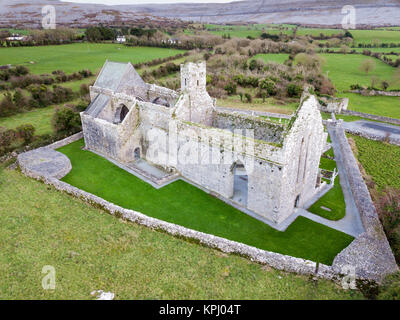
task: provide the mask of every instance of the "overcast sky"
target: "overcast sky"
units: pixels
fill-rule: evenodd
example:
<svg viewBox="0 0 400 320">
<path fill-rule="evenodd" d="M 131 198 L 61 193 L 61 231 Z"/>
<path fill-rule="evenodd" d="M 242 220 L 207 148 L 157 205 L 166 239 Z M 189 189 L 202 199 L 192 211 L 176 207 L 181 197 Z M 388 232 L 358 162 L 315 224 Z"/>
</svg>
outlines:
<svg viewBox="0 0 400 320">
<path fill-rule="evenodd" d="M 60 0 L 62 1 L 69 2 L 90 3 L 96 3 L 110 5 L 131 4 L 138 4 L 159 3 L 213 3 L 226 3 L 236 1 L 240 1 L 238 0 Z"/>
</svg>

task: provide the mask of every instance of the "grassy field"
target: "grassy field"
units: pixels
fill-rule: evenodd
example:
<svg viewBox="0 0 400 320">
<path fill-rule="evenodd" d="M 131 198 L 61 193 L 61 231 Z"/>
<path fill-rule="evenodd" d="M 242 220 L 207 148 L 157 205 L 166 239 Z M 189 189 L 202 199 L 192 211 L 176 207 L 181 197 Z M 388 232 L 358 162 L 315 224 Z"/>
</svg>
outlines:
<svg viewBox="0 0 400 320">
<path fill-rule="evenodd" d="M 349 236 L 301 217 L 296 220 L 284 233 L 280 232 L 226 204 L 222 201 L 180 180 L 166 186 L 158 190 L 106 160 L 90 152 L 81 150 L 83 139 L 58 150 L 69 156 L 73 169 L 63 180 L 68 183 L 94 194 L 123 207 L 133 209 L 156 218 L 181 225 L 192 229 L 238 241 L 263 249 L 330 264 L 336 254 L 348 245 L 353 239 Z"/>
<path fill-rule="evenodd" d="M 346 55 L 340 54 L 320 54 L 324 59 L 323 72 L 328 75 L 339 91 L 349 90 L 351 84 L 358 84 L 364 86 L 370 86 L 372 77 L 376 77 L 381 80 L 391 80 L 396 68 L 394 68 L 377 59 L 355 54 L 350 54 Z M 363 61 L 368 59 L 374 59 L 376 66 L 375 70 L 367 74 L 359 69 Z M 399 85 L 394 87 L 390 87 L 390 89 L 400 89 Z"/>
<path fill-rule="evenodd" d="M 259 54 L 254 56 L 251 60 L 258 59 L 260 59 L 264 61 L 265 62 L 276 62 L 282 64 L 289 58 L 289 55 L 287 54 L 274 54 L 270 53 L 272 54 Z"/>
<path fill-rule="evenodd" d="M 285 34 L 292 35 L 295 26 L 291 25 L 272 25 L 264 24 L 242 25 L 233 26 L 215 25 L 210 24 L 206 25 L 206 29 L 212 34 L 221 36 L 229 34 L 231 37 L 244 38 L 248 37 L 259 38 L 262 33 L 274 34 L 278 34 L 282 33 Z M 325 35 L 341 34 L 344 31 L 340 29 L 332 29 L 310 28 L 297 28 L 297 35 L 303 35 L 319 36 L 321 33 Z M 383 32 L 388 32 L 386 31 L 380 31 Z"/>
<path fill-rule="evenodd" d="M 358 136 L 348 135 L 355 141 L 358 152 L 357 152 L 356 156 L 364 168 L 366 172 L 376 184 L 379 190 L 389 187 L 400 189 L 400 147 L 376 141 L 370 140 Z"/>
<path fill-rule="evenodd" d="M 7 170 L 0 170 L 0 299 L 93 299 L 89 293 L 94 290 L 103 290 L 115 293 L 115 299 L 360 299 L 364 298 L 356 291 L 344 291 L 331 282 L 323 280 L 312 282 L 308 277 L 285 273 L 253 263 L 246 259 L 233 255 L 229 255 L 130 223 L 124 223 L 114 217 L 41 183 L 25 177 L 19 173 Z M 56 290 L 43 290 L 41 284 L 43 276 L 41 272 L 44 265 L 54 266 L 56 270 Z"/>
<path fill-rule="evenodd" d="M 0 126 L 5 127 L 9 129 L 14 129 L 19 126 L 25 124 L 32 124 L 35 128 L 35 135 L 46 134 L 51 134 L 53 129 L 51 123 L 50 119 L 52 118 L 55 108 L 54 106 L 48 106 L 50 107 L 34 109 L 32 111 L 21 113 L 5 118 L 0 118 Z"/>
<path fill-rule="evenodd" d="M 271 34 L 293 34 L 294 26 L 292 25 L 284 25 L 286 26 L 261 24 L 245 25 L 232 26 L 214 25 L 206 25 L 206 28 L 210 33 L 221 36 L 229 34 L 233 37 L 245 38 L 249 36 L 255 38 L 259 38 L 263 32 Z M 400 43 L 400 32 L 392 30 L 381 30 L 377 29 L 375 30 L 351 30 L 355 44 L 361 43 L 365 44 L 396 43 L 396 44 Z M 328 36 L 339 34 L 343 34 L 345 30 L 339 29 L 307 28 L 301 27 L 297 29 L 297 35 L 302 36 L 310 35 L 315 37 L 321 34 Z"/>
<path fill-rule="evenodd" d="M 94 77 L 85 78 L 81 80 L 73 81 L 66 82 L 61 84 L 61 86 L 66 87 L 71 89 L 75 92 L 79 92 L 79 91 L 81 84 L 85 84 L 90 85 L 94 84 L 95 80 L 96 80 L 96 76 L 92 76 Z"/>
<path fill-rule="evenodd" d="M 394 43 L 399 44 L 400 42 L 400 33 L 399 31 L 377 30 L 350 30 L 356 43 Z"/>
<path fill-rule="evenodd" d="M 395 118 L 400 118 L 400 97 L 371 96 L 363 96 L 358 94 L 348 93 L 337 94 L 340 97 L 345 97 L 349 98 L 349 104 L 348 109 L 351 110 L 383 116 Z"/>
<path fill-rule="evenodd" d="M 34 74 L 50 73 L 55 70 L 62 70 L 67 73 L 70 73 L 84 69 L 89 69 L 93 72 L 97 72 L 103 65 L 106 59 L 122 62 L 128 62 L 137 63 L 149 61 L 158 58 L 162 58 L 176 55 L 185 52 L 181 50 L 147 47 L 126 47 L 122 45 L 116 44 L 82 43 L 63 45 L 53 46 L 23 47 L 2 48 L 0 51 L 0 65 L 9 64 L 18 65 L 26 65 Z"/>
<path fill-rule="evenodd" d="M 381 47 L 373 48 L 360 48 L 356 47 L 358 48 L 349 48 L 350 50 L 354 50 L 361 53 L 365 50 L 373 52 L 384 53 L 392 53 L 390 52 L 400 53 L 400 47 L 386 48 L 379 48 Z M 338 52 L 342 49 L 340 48 L 329 48 L 329 50 L 334 50 L 337 52 Z"/>
</svg>

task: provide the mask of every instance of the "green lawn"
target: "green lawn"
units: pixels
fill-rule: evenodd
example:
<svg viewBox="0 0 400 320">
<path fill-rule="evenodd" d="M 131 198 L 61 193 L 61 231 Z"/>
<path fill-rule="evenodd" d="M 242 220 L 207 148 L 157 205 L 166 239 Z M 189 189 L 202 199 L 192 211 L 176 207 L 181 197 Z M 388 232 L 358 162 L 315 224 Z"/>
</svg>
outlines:
<svg viewBox="0 0 400 320">
<path fill-rule="evenodd" d="M 376 184 L 379 190 L 389 187 L 400 189 L 400 147 L 376 141 L 370 140 L 358 136 L 348 135 L 355 141 L 358 152 L 356 156 L 364 168 L 367 174 L 372 177 L 372 179 Z"/>
<path fill-rule="evenodd" d="M 332 171 L 336 168 L 336 162 L 337 161 L 326 158 L 321 157 L 323 158 L 320 159 L 320 168 L 325 170 Z"/>
<path fill-rule="evenodd" d="M 345 97 L 349 98 L 349 104 L 348 109 L 350 110 L 377 115 L 389 117 L 396 118 L 400 119 L 400 97 L 371 96 L 363 96 L 359 94 L 347 93 L 338 94 L 339 97 Z"/>
<path fill-rule="evenodd" d="M 286 273 L 262 266 L 235 255 L 229 255 L 134 224 L 125 223 L 68 195 L 13 171 L 0 169 L 0 299 L 93 299 L 89 293 L 94 290 L 103 290 L 115 293 L 115 299 L 327 299 L 363 299 L 362 295 L 356 291 L 345 291 L 330 281 L 321 280 L 317 282 L 310 281 L 309 277 Z M 44 265 L 54 266 L 56 273 L 56 290 L 43 290 L 41 284 L 43 276 L 41 272 Z"/>
<path fill-rule="evenodd" d="M 356 54 L 320 54 L 324 59 L 323 72 L 328 75 L 339 91 L 349 90 L 352 84 L 358 84 L 364 86 L 371 86 L 371 78 L 374 76 L 382 80 L 391 80 L 396 69 L 375 58 L 368 57 Z M 368 59 L 374 59 L 376 66 L 375 70 L 367 74 L 359 69 L 363 61 Z M 400 89 L 399 84 L 395 87 L 390 87 L 390 89 Z"/>
<path fill-rule="evenodd" d="M 85 143 L 81 140 L 64 147 L 59 150 L 68 156 L 72 162 L 73 170 L 62 180 L 68 183 L 123 207 L 133 209 L 150 216 L 174 223 L 196 230 L 241 242 L 263 249 L 308 259 L 328 264 L 332 263 L 334 257 L 354 239 L 352 237 L 311 221 L 300 216 L 284 233 L 280 232 L 257 220 L 239 211 L 193 186 L 182 181 L 177 181 L 158 190 L 106 160 L 88 151 L 84 151 L 80 148 Z"/>
<path fill-rule="evenodd" d="M 327 219 L 336 221 L 342 219 L 345 215 L 346 206 L 345 204 L 343 192 L 340 183 L 339 175 L 335 180 L 335 184 L 333 188 L 329 191 L 308 209 L 308 211 Z M 336 167 L 336 161 L 325 158 L 321 158 L 320 164 L 320 168 L 330 171 L 333 171 Z M 322 208 L 323 207 L 330 209 L 332 211 L 328 211 Z"/>
<path fill-rule="evenodd" d="M 346 207 L 343 194 L 342 188 L 341 188 L 339 176 L 337 176 L 335 180 L 335 184 L 333 188 L 329 191 L 308 209 L 308 211 L 327 219 L 336 221 L 342 219 L 345 215 L 346 211 Z M 331 211 L 324 210 L 322 207 L 330 209 Z"/>
<path fill-rule="evenodd" d="M 28 47 L 22 47 L 2 48 L 0 51 L 0 65 L 9 64 L 18 65 L 16 64 L 26 65 L 34 74 L 49 73 L 55 70 L 62 70 L 67 73 L 70 73 L 84 69 L 89 69 L 93 72 L 97 72 L 103 65 L 106 59 L 122 62 L 128 62 L 137 63 L 149 61 L 158 58 L 163 58 L 176 55 L 185 51 L 180 50 L 149 47 L 127 47 L 123 45 L 115 44 L 83 43 L 76 43 L 76 44 Z"/>
</svg>

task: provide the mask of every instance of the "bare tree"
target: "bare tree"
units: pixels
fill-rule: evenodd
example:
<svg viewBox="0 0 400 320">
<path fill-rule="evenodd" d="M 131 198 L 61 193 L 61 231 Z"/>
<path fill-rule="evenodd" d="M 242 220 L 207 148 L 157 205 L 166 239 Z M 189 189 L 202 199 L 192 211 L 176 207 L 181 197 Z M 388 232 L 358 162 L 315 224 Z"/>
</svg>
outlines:
<svg viewBox="0 0 400 320">
<path fill-rule="evenodd" d="M 366 73 L 367 75 L 374 70 L 375 70 L 376 66 L 376 64 L 374 60 L 372 59 L 365 59 L 360 66 L 360 69 L 361 71 Z"/>
</svg>

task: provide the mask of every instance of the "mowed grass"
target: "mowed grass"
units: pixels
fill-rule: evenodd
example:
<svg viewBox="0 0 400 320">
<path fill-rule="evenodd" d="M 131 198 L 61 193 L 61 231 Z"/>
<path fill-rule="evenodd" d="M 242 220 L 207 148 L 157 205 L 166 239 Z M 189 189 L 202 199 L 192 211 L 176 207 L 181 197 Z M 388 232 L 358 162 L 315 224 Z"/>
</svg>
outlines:
<svg viewBox="0 0 400 320">
<path fill-rule="evenodd" d="M 351 93 L 343 93 L 337 95 L 340 97 L 345 97 L 349 98 L 349 104 L 348 109 L 360 112 L 400 119 L 400 97 L 373 96 L 364 96 L 359 94 Z"/>
<path fill-rule="evenodd" d="M 370 140 L 357 136 L 349 135 L 355 142 L 357 149 L 356 156 L 364 168 L 366 172 L 376 184 L 379 190 L 382 190 L 386 187 L 391 187 L 400 189 L 400 147 L 376 141 Z"/>
<path fill-rule="evenodd" d="M 333 283 L 326 280 L 310 281 L 309 277 L 286 273 L 262 266 L 235 255 L 229 255 L 134 224 L 126 223 L 53 188 L 28 178 L 17 172 L 8 170 L 0 171 L 0 299 L 94 299 L 90 294 L 94 289 L 114 292 L 116 299 L 363 299 L 358 291 L 345 291 Z M 52 265 L 56 271 L 56 290 L 42 290 L 42 268 L 46 265 Z"/>
<path fill-rule="evenodd" d="M 50 73 L 55 70 L 61 70 L 67 73 L 70 73 L 84 69 L 88 69 L 96 73 L 103 65 L 106 59 L 121 62 L 128 62 L 137 63 L 149 61 L 158 58 L 163 58 L 176 55 L 185 52 L 181 50 L 149 47 L 127 47 L 123 45 L 115 44 L 85 43 L 75 43 L 76 44 L 28 47 L 22 47 L 2 48 L 0 51 L 0 65 L 10 64 L 15 65 L 24 65 L 28 67 L 33 74 Z"/>
<path fill-rule="evenodd" d="M 343 192 L 340 183 L 340 179 L 338 175 L 335 180 L 335 184 L 331 190 L 329 191 L 307 210 L 322 217 L 327 219 L 336 221 L 344 218 L 346 211 L 346 207 Z M 328 211 L 322 208 L 323 207 L 330 209 L 332 211 Z"/>
<path fill-rule="evenodd" d="M 321 54 L 324 60 L 323 67 L 323 72 L 328 75 L 328 76 L 335 85 L 338 91 L 350 90 L 350 86 L 354 84 L 358 84 L 362 86 L 371 86 L 371 77 L 376 77 L 381 80 L 386 80 L 390 81 L 392 79 L 393 75 L 396 70 L 392 67 L 375 58 L 368 57 L 356 54 Z M 371 59 L 375 62 L 376 68 L 368 74 L 360 70 L 361 65 L 366 59 Z M 400 89 L 399 85 L 395 86 L 389 89 Z"/>
<path fill-rule="evenodd" d="M 334 257 L 354 239 L 350 236 L 311 221 L 300 216 L 285 232 L 280 232 L 226 204 L 222 201 L 183 181 L 177 181 L 158 190 L 103 158 L 88 151 L 80 150 L 84 143 L 82 139 L 58 150 L 70 158 L 73 169 L 63 180 L 68 183 L 123 207 L 135 210 L 156 218 L 181 225 L 189 228 L 240 242 L 263 249 L 290 255 L 328 264 L 332 263 Z"/>
<path fill-rule="evenodd" d="M 336 221 L 344 218 L 346 211 L 346 206 L 342 189 L 340 183 L 340 179 L 337 175 L 333 188 L 329 191 L 309 208 L 308 211 L 327 219 Z M 336 168 L 336 161 L 329 159 L 325 158 L 321 158 L 320 164 L 320 168 L 330 171 L 334 171 Z M 326 210 L 322 207 L 332 210 L 330 211 Z"/>
</svg>

